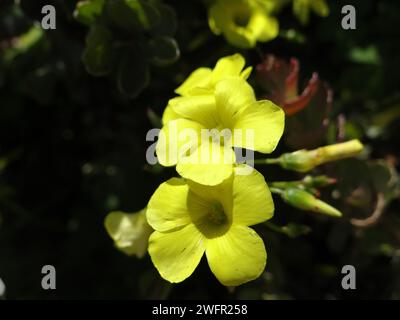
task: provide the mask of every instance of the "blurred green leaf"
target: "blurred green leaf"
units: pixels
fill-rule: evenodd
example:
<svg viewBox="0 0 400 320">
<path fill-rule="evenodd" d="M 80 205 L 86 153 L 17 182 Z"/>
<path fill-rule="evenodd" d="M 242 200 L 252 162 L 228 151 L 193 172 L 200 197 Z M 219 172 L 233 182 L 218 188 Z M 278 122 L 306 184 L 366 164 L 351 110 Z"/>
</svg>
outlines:
<svg viewBox="0 0 400 320">
<path fill-rule="evenodd" d="M 148 30 L 154 27 L 158 24 L 159 24 L 161 19 L 161 15 L 159 11 L 157 10 L 156 6 L 153 5 L 148 2 L 141 0 L 125 0 L 129 7 L 130 7 L 135 10 L 140 22 L 141 22 L 141 26 L 145 29 Z"/>
<path fill-rule="evenodd" d="M 377 47 L 373 46 L 369 46 L 365 48 L 357 47 L 355 47 L 350 50 L 349 55 L 351 61 L 358 63 L 376 65 L 380 64 L 381 60 Z"/>
<path fill-rule="evenodd" d="M 97 25 L 92 26 L 88 35 L 86 39 L 86 46 L 85 50 L 83 54 L 83 61 L 86 67 L 87 71 L 91 74 L 95 76 L 100 76 L 108 74 L 111 70 L 112 66 L 112 58 L 113 54 L 112 45 L 112 36 L 110 31 L 105 27 Z"/>
<path fill-rule="evenodd" d="M 149 43 L 150 53 L 151 51 L 151 57 L 150 61 L 154 64 L 160 66 L 164 66 L 170 64 L 174 62 L 178 59 L 180 55 L 180 51 L 178 46 L 176 42 L 173 38 L 165 37 L 156 37 L 151 39 Z"/>
<path fill-rule="evenodd" d="M 115 0 L 111 1 L 107 1 L 106 6 L 106 11 L 109 16 L 114 24 L 119 27 L 123 29 L 132 30 L 137 30 L 140 26 L 140 22 L 138 17 L 136 13 L 132 8 L 133 7 L 128 6 L 125 0 Z"/>
<path fill-rule="evenodd" d="M 150 80 L 150 75 L 148 65 L 146 60 L 144 56 L 135 48 L 131 48 L 130 50 L 127 50 L 120 63 L 118 68 L 117 75 L 117 81 L 120 92 L 132 98 L 137 97 L 141 92 L 148 84 Z"/>
<path fill-rule="evenodd" d="M 75 19 L 84 24 L 89 25 L 94 23 L 97 17 L 101 15 L 104 7 L 105 0 L 89 0 L 85 1 L 82 1 L 77 3 L 76 10 L 75 8 L 74 15 Z"/>
<path fill-rule="evenodd" d="M 166 5 L 160 3 L 157 7 L 159 11 L 160 15 L 159 23 L 154 26 L 152 30 L 152 33 L 163 36 L 172 36 L 175 34 L 177 27 L 177 22 L 175 10 L 170 7 Z"/>
<path fill-rule="evenodd" d="M 15 43 L 12 47 L 5 51 L 4 56 L 4 60 L 6 64 L 11 63 L 14 59 L 18 55 L 26 53 L 39 43 L 44 37 L 44 33 L 43 29 L 39 26 L 32 26 L 28 31 L 16 39 Z"/>
<path fill-rule="evenodd" d="M 146 2 L 137 0 L 115 0 L 111 1 L 108 1 L 106 6 L 107 12 L 111 18 L 114 23 L 120 28 L 129 30 L 134 31 L 142 29 L 146 30 L 150 29 L 159 23 L 160 19 L 160 14 L 155 7 Z"/>
</svg>

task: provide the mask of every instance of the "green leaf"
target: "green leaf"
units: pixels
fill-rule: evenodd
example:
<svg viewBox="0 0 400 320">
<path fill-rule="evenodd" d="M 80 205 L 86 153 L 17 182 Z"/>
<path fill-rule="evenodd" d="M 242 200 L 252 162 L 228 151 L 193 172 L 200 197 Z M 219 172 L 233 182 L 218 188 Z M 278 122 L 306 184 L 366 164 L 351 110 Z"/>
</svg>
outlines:
<svg viewBox="0 0 400 320">
<path fill-rule="evenodd" d="M 175 33 L 177 28 L 177 23 L 176 14 L 173 8 L 163 4 L 158 4 L 157 8 L 160 14 L 160 20 L 158 24 L 153 27 L 152 32 L 153 33 L 157 35 L 164 36 L 168 36 L 172 37 Z"/>
<path fill-rule="evenodd" d="M 113 0 L 106 3 L 106 11 L 111 20 L 115 23 L 115 25 L 123 29 L 131 30 L 135 30 L 140 28 L 140 22 L 134 10 L 131 9 L 124 0 Z"/>
<path fill-rule="evenodd" d="M 76 8 L 74 12 L 74 15 L 75 19 L 84 24 L 89 25 L 93 24 L 96 20 L 96 18 L 102 14 L 103 9 L 105 1 L 106 0 L 89 0 L 85 1 L 82 1 L 77 3 Z"/>
<path fill-rule="evenodd" d="M 106 3 L 107 12 L 112 21 L 119 27 L 123 29 L 130 30 L 148 30 L 160 22 L 160 14 L 154 7 L 147 3 L 137 0 L 113 0 Z"/>
<path fill-rule="evenodd" d="M 154 64 L 159 66 L 163 66 L 174 63 L 178 59 L 180 55 L 180 51 L 178 46 L 176 42 L 173 38 L 167 37 L 155 37 L 149 41 L 149 46 L 151 57 L 150 61 Z"/>
<path fill-rule="evenodd" d="M 18 56 L 24 54 L 28 52 L 34 48 L 40 45 L 40 44 L 45 38 L 43 29 L 39 26 L 34 25 L 25 33 L 20 36 L 14 40 L 15 44 L 9 48 L 5 50 L 3 58 L 5 64 L 9 64 Z"/>
<path fill-rule="evenodd" d="M 86 39 L 86 46 L 85 50 L 83 54 L 83 61 L 88 72 L 95 76 L 100 76 L 108 74 L 111 70 L 113 57 L 112 38 L 111 32 L 106 28 L 102 26 L 95 25 L 92 26 L 88 35 Z"/>
<path fill-rule="evenodd" d="M 354 47 L 350 50 L 349 55 L 350 60 L 356 63 L 375 65 L 379 65 L 381 61 L 377 47 L 373 46 L 369 46 L 365 48 L 358 47 Z"/>
<path fill-rule="evenodd" d="M 150 80 L 150 75 L 148 65 L 146 60 L 144 56 L 138 50 L 134 50 L 134 48 L 132 48 L 126 52 L 121 61 L 118 68 L 117 74 L 117 78 L 118 88 L 120 92 L 126 95 L 131 98 L 134 98 L 138 96 L 148 84 Z"/>
<path fill-rule="evenodd" d="M 125 0 L 128 6 L 133 9 L 136 13 L 141 25 L 144 29 L 148 30 L 155 27 L 156 25 L 160 23 L 161 19 L 161 14 L 156 7 L 148 2 L 141 0 Z"/>
</svg>

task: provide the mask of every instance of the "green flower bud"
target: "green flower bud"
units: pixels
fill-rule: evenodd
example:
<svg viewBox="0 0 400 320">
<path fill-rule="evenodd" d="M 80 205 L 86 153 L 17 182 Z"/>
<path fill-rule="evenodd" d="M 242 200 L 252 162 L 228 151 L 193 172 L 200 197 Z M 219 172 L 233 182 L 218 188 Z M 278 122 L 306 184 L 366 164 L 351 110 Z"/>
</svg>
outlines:
<svg viewBox="0 0 400 320">
<path fill-rule="evenodd" d="M 312 153 L 310 151 L 304 150 L 300 150 L 292 153 L 286 153 L 282 155 L 279 159 L 280 159 L 280 163 L 283 168 L 300 172 L 306 172 L 311 170 L 316 166 L 315 164 L 315 160 Z"/>
<path fill-rule="evenodd" d="M 347 142 L 335 144 L 318 148 L 313 150 L 300 150 L 295 152 L 283 154 L 278 160 L 280 164 L 283 168 L 300 172 L 306 172 L 311 170 L 317 166 L 329 162 L 339 160 L 357 155 L 363 150 L 363 146 L 359 140 L 352 140 Z"/>
<path fill-rule="evenodd" d="M 299 209 L 324 214 L 330 216 L 337 217 L 341 217 L 342 215 L 340 211 L 326 203 L 316 198 L 311 194 L 304 190 L 295 188 L 291 188 L 284 190 L 281 194 L 282 199 L 287 203 Z"/>
</svg>

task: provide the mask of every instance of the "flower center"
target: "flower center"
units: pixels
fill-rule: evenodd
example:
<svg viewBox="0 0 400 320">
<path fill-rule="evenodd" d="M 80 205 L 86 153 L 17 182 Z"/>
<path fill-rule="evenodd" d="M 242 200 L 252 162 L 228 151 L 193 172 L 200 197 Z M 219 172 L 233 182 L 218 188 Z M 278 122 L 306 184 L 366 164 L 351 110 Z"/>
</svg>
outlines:
<svg viewBox="0 0 400 320">
<path fill-rule="evenodd" d="M 227 217 L 224 211 L 223 206 L 219 203 L 214 203 L 211 210 L 208 214 L 207 216 L 209 220 L 213 223 L 217 225 L 221 225 L 226 223 L 227 221 Z"/>
<path fill-rule="evenodd" d="M 212 143 L 216 143 L 220 145 L 221 146 L 225 146 L 225 145 L 230 143 L 232 137 L 232 133 L 230 129 L 226 128 L 225 129 L 222 125 L 218 126 L 218 127 L 210 129 L 208 136 L 208 142 Z"/>
<path fill-rule="evenodd" d="M 236 26 L 241 27 L 245 27 L 249 24 L 250 18 L 250 14 L 249 10 L 245 10 L 243 7 L 242 10 L 239 11 L 235 14 L 233 19 Z"/>
</svg>

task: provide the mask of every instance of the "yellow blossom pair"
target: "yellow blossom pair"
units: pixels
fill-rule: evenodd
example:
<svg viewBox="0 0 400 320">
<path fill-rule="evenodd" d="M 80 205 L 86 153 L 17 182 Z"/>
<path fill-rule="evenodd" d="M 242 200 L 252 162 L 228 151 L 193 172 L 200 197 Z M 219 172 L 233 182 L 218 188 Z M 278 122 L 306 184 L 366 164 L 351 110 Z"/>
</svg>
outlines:
<svg viewBox="0 0 400 320">
<path fill-rule="evenodd" d="M 170 100 L 163 117 L 163 125 L 156 148 L 158 160 L 164 166 L 176 166 L 177 172 L 183 177 L 205 185 L 213 186 L 221 183 L 232 175 L 236 159 L 233 147 L 244 148 L 265 153 L 270 153 L 275 149 L 282 135 L 284 128 L 284 111 L 269 100 L 256 101 L 253 89 L 245 80 L 249 74 L 249 69 L 243 70 L 245 62 L 242 56 L 237 54 L 219 60 L 214 70 L 203 68 L 194 71 L 184 83 L 176 90 L 181 96 Z"/>
<path fill-rule="evenodd" d="M 170 100 L 163 116 L 163 123 L 156 149 L 159 162 L 165 166 L 176 166 L 178 173 L 184 178 L 173 178 L 161 184 L 151 198 L 145 211 L 130 217 L 120 213 L 111 214 L 106 220 L 106 228 L 118 247 L 123 251 L 141 256 L 143 252 L 143 244 L 148 245 L 148 251 L 154 264 L 163 278 L 171 282 L 181 282 L 192 274 L 204 254 L 213 273 L 221 283 L 227 286 L 236 286 L 257 278 L 265 268 L 267 256 L 263 241 L 250 226 L 267 220 L 273 216 L 274 206 L 270 191 L 262 175 L 254 169 L 244 164 L 237 164 L 233 147 L 248 148 L 265 153 L 273 152 L 284 130 L 284 112 L 268 100 L 256 101 L 253 89 L 246 81 L 250 73 L 250 68 L 244 69 L 246 63 L 241 55 L 237 54 L 219 60 L 214 69 L 202 68 L 195 70 L 176 91 L 180 96 Z M 248 139 L 245 133 L 241 136 L 223 136 L 221 140 L 213 136 L 203 139 L 201 130 L 210 130 L 217 135 L 224 130 L 253 131 L 252 139 Z M 148 223 L 138 225 L 145 213 Z M 148 229 L 154 230 L 148 240 Z M 219 160 L 213 162 L 215 154 Z M 194 135 L 187 135 L 189 129 Z M 199 162 L 199 157 L 206 161 Z"/>
<path fill-rule="evenodd" d="M 160 185 L 148 203 L 147 216 L 148 222 L 155 231 L 149 239 L 149 252 L 153 262 L 163 278 L 171 282 L 180 282 L 191 275 L 205 253 L 210 268 L 221 283 L 228 286 L 235 286 L 257 278 L 265 268 L 266 260 L 266 251 L 262 240 L 249 226 L 262 222 L 272 217 L 274 206 L 270 192 L 263 176 L 248 165 L 237 165 L 232 147 L 247 148 L 266 153 L 273 152 L 284 130 L 284 112 L 278 107 L 268 100 L 256 101 L 253 89 L 246 81 L 251 69 L 244 69 L 245 61 L 241 55 L 237 54 L 219 60 L 214 69 L 204 68 L 196 69 L 176 91 L 180 96 L 170 100 L 163 116 L 163 125 L 156 148 L 157 156 L 163 166 L 176 166 L 177 171 L 184 178 L 173 178 Z M 215 130 L 215 135 L 224 130 L 240 132 L 244 135 L 224 135 L 219 140 L 213 135 L 205 139 L 202 134 L 202 130 Z M 250 140 L 244 131 L 252 131 L 252 135 Z M 220 161 L 213 161 L 215 155 L 219 155 Z M 186 133 L 190 129 L 194 137 Z"/>
<path fill-rule="evenodd" d="M 264 42 L 272 40 L 278 36 L 279 32 L 279 25 L 278 21 L 273 15 L 290 1 L 276 0 L 214 0 L 209 8 L 208 17 L 209 25 L 212 32 L 217 35 L 223 35 L 231 45 L 244 49 L 253 48 L 259 42 Z M 293 0 L 293 12 L 302 24 L 308 24 L 311 11 L 322 17 L 329 16 L 329 8 L 325 0 Z"/>
</svg>

